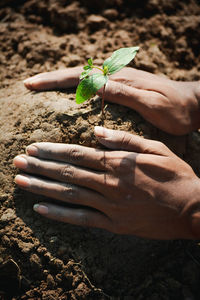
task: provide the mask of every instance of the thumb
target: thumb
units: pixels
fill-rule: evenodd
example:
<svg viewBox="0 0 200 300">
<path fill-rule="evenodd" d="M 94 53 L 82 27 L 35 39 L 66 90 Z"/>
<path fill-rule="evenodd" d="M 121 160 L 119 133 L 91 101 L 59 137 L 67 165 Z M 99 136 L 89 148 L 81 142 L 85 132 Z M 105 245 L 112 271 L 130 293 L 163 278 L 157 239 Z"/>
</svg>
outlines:
<svg viewBox="0 0 200 300">
<path fill-rule="evenodd" d="M 108 148 L 118 150 L 123 150 L 132 151 L 137 153 L 141 153 L 152 154 L 161 155 L 165 156 L 172 152 L 162 143 L 158 141 L 151 140 L 143 138 L 139 136 L 128 133 L 124 131 L 115 130 L 107 129 L 103 127 L 96 126 L 94 132 L 99 142 Z"/>
<path fill-rule="evenodd" d="M 62 69 L 50 72 L 41 73 L 27 79 L 24 82 L 25 87 L 31 90 L 41 91 L 44 90 L 60 89 L 64 88 L 64 89 L 77 86 L 79 82 L 79 77 L 82 71 L 82 67 L 76 67 L 72 68 Z"/>
</svg>

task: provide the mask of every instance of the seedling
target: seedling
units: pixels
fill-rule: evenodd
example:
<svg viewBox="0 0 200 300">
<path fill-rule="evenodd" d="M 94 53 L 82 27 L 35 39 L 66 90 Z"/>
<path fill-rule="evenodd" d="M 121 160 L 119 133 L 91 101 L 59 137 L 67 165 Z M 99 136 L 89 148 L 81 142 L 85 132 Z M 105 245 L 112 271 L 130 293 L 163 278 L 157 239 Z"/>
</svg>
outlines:
<svg viewBox="0 0 200 300">
<path fill-rule="evenodd" d="M 81 80 L 77 88 L 76 93 L 76 103 L 80 104 L 84 102 L 94 96 L 99 89 L 103 87 L 102 100 L 102 118 L 104 115 L 104 103 L 105 91 L 106 83 L 108 82 L 109 76 L 117 72 L 127 65 L 131 60 L 133 60 L 136 54 L 140 47 L 130 47 L 126 48 L 121 48 L 116 51 L 114 51 L 111 57 L 107 58 L 104 62 L 102 67 L 94 66 L 92 58 L 88 59 L 88 65 L 83 67 L 84 71 L 81 73 L 80 80 Z M 101 73 L 97 73 L 90 75 L 90 74 L 93 69 L 97 69 L 101 71 Z"/>
</svg>

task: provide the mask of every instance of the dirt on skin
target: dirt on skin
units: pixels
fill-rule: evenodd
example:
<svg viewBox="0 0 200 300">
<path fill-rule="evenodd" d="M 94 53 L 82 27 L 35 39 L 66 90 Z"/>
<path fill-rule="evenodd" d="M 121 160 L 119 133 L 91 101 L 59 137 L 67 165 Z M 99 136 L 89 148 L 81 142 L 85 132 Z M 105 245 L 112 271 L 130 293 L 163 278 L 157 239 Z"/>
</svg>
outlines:
<svg viewBox="0 0 200 300">
<path fill-rule="evenodd" d="M 13 158 L 24 151 L 27 145 L 36 141 L 44 141 L 73 143 L 95 147 L 100 147 L 93 136 L 93 128 L 100 123 L 100 102 L 98 98 L 92 99 L 89 103 L 78 106 L 74 102 L 75 90 L 34 93 L 25 89 L 22 80 L 31 75 L 60 68 L 84 64 L 92 56 L 99 65 L 117 48 L 140 45 L 141 49 L 132 66 L 178 80 L 200 80 L 200 4 L 194 0 L 185 1 L 145 0 L 136 1 L 120 0 L 98 1 L 94 0 L 74 1 L 55 0 L 39 1 L 35 0 L 23 1 L 1 0 L 0 5 L 0 130 L 0 299 L 127 299 L 169 300 L 174 299 L 200 299 L 200 247 L 197 242 L 187 241 L 152 241 L 129 236 L 121 236 L 97 229 L 83 228 L 48 220 L 33 212 L 32 205 L 43 198 L 20 190 L 15 185 L 13 180 L 17 172 L 12 163 Z M 200 131 L 181 137 L 174 137 L 158 130 L 133 111 L 124 107 L 107 103 L 105 126 L 109 128 L 124 130 L 150 138 L 162 141 L 192 166 L 196 173 L 200 176 Z"/>
</svg>

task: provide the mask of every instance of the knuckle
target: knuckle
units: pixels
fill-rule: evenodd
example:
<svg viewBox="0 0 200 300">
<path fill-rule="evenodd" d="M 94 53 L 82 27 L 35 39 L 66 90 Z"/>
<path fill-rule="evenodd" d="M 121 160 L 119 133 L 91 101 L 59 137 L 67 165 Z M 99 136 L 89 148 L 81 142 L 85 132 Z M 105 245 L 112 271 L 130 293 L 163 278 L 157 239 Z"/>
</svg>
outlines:
<svg viewBox="0 0 200 300">
<path fill-rule="evenodd" d="M 105 156 L 105 152 L 99 159 L 99 162 L 102 167 L 106 168 L 107 160 Z"/>
<path fill-rule="evenodd" d="M 125 147 L 130 145 L 132 140 L 132 135 L 127 133 L 128 132 L 121 132 L 121 136 L 122 134 L 121 139 L 122 143 L 122 147 Z"/>
<path fill-rule="evenodd" d="M 54 151 L 51 146 L 50 143 L 41 143 L 41 146 L 40 143 L 37 147 L 39 151 L 39 152 L 42 157 L 45 156 L 45 158 L 51 158 L 54 153 Z"/>
<path fill-rule="evenodd" d="M 150 109 L 155 112 L 159 112 L 158 111 L 161 113 L 162 112 L 164 108 L 161 104 L 162 103 L 166 100 L 166 97 L 162 96 L 163 95 L 159 95 L 156 93 L 151 93 L 151 95 L 150 99 L 147 93 L 143 98 L 143 101 L 144 99 L 146 106 L 147 104 L 148 109 Z"/>
<path fill-rule="evenodd" d="M 127 93 L 126 92 L 125 86 L 123 84 L 119 84 L 121 85 L 115 90 L 115 96 L 118 98 L 124 97 Z"/>
<path fill-rule="evenodd" d="M 113 159 L 113 155 L 111 153 L 104 151 L 103 153 L 98 159 L 100 166 L 105 170 L 111 170 L 112 168 Z"/>
<path fill-rule="evenodd" d="M 41 163 L 40 160 L 39 160 L 35 158 L 29 157 L 27 158 L 28 162 L 28 168 L 33 170 L 34 171 L 38 171 L 36 172 L 40 171 L 41 167 Z"/>
<path fill-rule="evenodd" d="M 60 168 L 60 177 L 64 179 L 65 180 L 69 180 L 73 178 L 74 176 L 74 168 L 70 165 L 66 165 Z"/>
<path fill-rule="evenodd" d="M 83 158 L 83 153 L 78 146 L 72 146 L 74 147 L 70 147 L 66 153 L 67 158 L 66 156 L 66 158 L 70 160 L 68 161 L 74 161 L 72 162 L 81 161 Z"/>
<path fill-rule="evenodd" d="M 123 173 L 128 171 L 128 172 L 132 169 L 133 165 L 133 163 L 132 159 L 128 157 L 125 157 L 121 159 L 120 165 L 119 168 L 120 166 L 120 171 L 124 172 Z"/>
<path fill-rule="evenodd" d="M 104 194 L 108 196 L 108 197 L 112 195 L 115 195 L 119 192 L 117 192 L 119 188 L 119 180 L 120 182 L 119 176 L 115 176 L 111 174 L 106 176 L 105 175 L 104 185 L 105 189 Z M 114 172 L 113 170 L 113 174 L 115 171 L 117 172 L 116 168 Z"/>
<path fill-rule="evenodd" d="M 155 141 L 155 144 L 156 148 L 162 151 L 166 151 L 168 148 L 167 149 L 166 145 L 159 141 Z"/>
<path fill-rule="evenodd" d="M 63 189 L 63 194 L 64 200 L 68 200 L 69 199 L 74 201 L 75 200 L 79 198 L 79 191 L 77 187 L 72 185 L 65 185 L 65 187 Z"/>
<path fill-rule="evenodd" d="M 134 168 L 136 163 L 135 159 L 136 155 L 133 153 L 128 154 L 121 153 L 123 154 L 120 154 L 116 157 L 112 157 L 111 164 L 110 163 L 111 167 L 112 174 L 114 174 L 118 176 L 122 175 L 120 174 L 126 175 L 130 174 L 130 173 L 133 169 Z M 123 175 L 123 177 L 119 179 L 121 180 L 125 179 Z"/>
</svg>

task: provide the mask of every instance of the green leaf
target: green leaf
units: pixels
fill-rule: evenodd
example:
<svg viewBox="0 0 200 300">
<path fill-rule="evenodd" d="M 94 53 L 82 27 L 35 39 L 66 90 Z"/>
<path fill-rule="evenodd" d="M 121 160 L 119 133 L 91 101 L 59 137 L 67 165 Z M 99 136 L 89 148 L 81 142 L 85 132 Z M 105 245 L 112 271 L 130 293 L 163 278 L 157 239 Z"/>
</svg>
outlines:
<svg viewBox="0 0 200 300">
<path fill-rule="evenodd" d="M 97 73 L 83 79 L 78 86 L 76 92 L 76 103 L 80 104 L 89 99 L 94 95 L 95 95 L 98 90 L 106 84 L 108 80 L 108 76 L 106 76 L 102 74 Z"/>
<path fill-rule="evenodd" d="M 91 69 L 92 68 L 88 65 L 87 65 L 82 68 L 85 70 Z"/>
<path fill-rule="evenodd" d="M 105 60 L 103 64 L 103 68 L 105 68 L 107 66 L 109 73 L 109 74 L 113 74 L 119 71 L 120 70 L 125 66 L 134 58 L 136 54 L 139 49 L 139 47 L 130 47 L 126 48 L 122 48 L 114 52 L 113 53 L 109 58 Z"/>
<path fill-rule="evenodd" d="M 88 58 L 88 65 L 91 66 L 93 65 L 93 61 L 91 57 L 89 60 Z"/>
<path fill-rule="evenodd" d="M 92 69 L 90 68 L 85 71 L 81 73 L 80 78 L 81 80 L 88 76 Z"/>
</svg>

